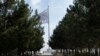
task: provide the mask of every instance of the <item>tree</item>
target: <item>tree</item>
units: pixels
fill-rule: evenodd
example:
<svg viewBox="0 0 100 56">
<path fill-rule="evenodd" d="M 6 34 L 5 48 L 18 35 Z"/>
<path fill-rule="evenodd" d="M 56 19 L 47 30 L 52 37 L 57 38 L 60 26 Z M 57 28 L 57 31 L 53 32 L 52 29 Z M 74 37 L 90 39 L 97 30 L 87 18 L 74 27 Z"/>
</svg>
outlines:
<svg viewBox="0 0 100 56">
<path fill-rule="evenodd" d="M 41 24 L 39 20 L 40 17 L 39 16 L 37 11 L 36 9 L 35 14 L 33 17 L 37 19 L 36 20 L 37 22 L 35 27 L 31 26 L 35 29 L 31 30 L 33 32 L 32 36 L 33 35 L 30 39 L 29 41 L 28 50 L 30 51 L 34 51 L 34 55 L 36 55 L 36 51 L 39 51 L 43 46 L 44 41 L 42 35 L 44 34 L 43 29 L 43 27 L 41 27 Z M 30 21 L 32 21 L 31 19 Z"/>
<path fill-rule="evenodd" d="M 91 52 L 93 48 L 97 48 L 94 50 L 97 50 L 98 45 L 99 47 L 99 42 L 98 40 L 100 39 L 99 36 L 100 30 L 99 32 L 100 27 L 99 26 L 100 23 L 99 20 L 100 22 L 99 18 L 100 16 L 98 16 L 100 13 L 99 14 L 100 10 L 99 10 L 100 8 L 98 7 L 100 4 L 100 2 L 97 0 L 93 1 L 95 0 L 74 0 L 74 4 L 72 7 L 71 5 L 69 9 L 67 9 L 67 13 L 60 23 L 59 23 L 58 27 L 55 28 L 57 29 L 55 29 L 53 34 L 49 42 L 49 44 L 54 50 L 55 46 L 57 48 L 61 49 L 60 48 L 63 48 L 61 47 L 59 48 L 59 44 L 60 46 L 64 46 L 63 49 L 73 49 L 71 50 L 75 49 L 78 53 L 79 49 L 81 52 L 83 51 L 81 50 L 88 49 L 89 53 L 86 51 L 88 54 L 89 55 L 91 55 Z M 82 53 L 80 54 L 82 55 Z M 55 45 L 56 44 L 58 45 Z"/>
<path fill-rule="evenodd" d="M 31 14 L 32 10 L 28 8 L 28 4 L 27 3 L 26 5 L 24 0 L 4 0 L 2 1 L 0 0 L 1 1 L 0 4 L 0 11 L 1 9 L 0 14 L 0 30 L 1 28 L 0 35 L 0 54 L 2 54 L 6 56 L 8 55 L 10 56 L 13 54 L 11 53 L 10 55 L 10 51 L 11 52 L 14 50 L 16 50 L 15 53 L 20 56 L 22 52 L 23 56 L 24 54 L 24 52 L 28 50 L 29 46 L 29 43 L 33 42 L 31 41 L 36 42 L 36 41 L 39 42 L 38 45 L 39 46 L 36 45 L 38 44 L 34 44 L 32 43 L 34 46 L 37 46 L 36 48 L 33 48 L 35 49 L 37 48 L 39 50 L 41 47 L 43 43 L 43 39 L 42 37 L 43 33 L 43 29 L 40 28 L 42 28 L 40 24 L 39 23 L 39 18 L 34 17 L 36 16 L 31 16 Z M 37 39 L 34 38 L 38 37 L 37 38 Z M 38 39 L 39 41 L 37 41 Z M 40 35 L 37 35 L 38 34 Z"/>
</svg>

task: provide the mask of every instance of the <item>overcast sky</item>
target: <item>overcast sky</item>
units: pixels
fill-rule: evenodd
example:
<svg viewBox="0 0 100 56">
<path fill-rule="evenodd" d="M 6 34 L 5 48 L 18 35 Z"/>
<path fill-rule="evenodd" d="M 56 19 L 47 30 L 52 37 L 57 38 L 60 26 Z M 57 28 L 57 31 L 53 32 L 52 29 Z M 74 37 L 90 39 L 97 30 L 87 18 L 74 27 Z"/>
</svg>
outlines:
<svg viewBox="0 0 100 56">
<path fill-rule="evenodd" d="M 66 10 L 69 6 L 70 5 L 74 4 L 73 3 L 73 0 L 26 0 L 29 5 L 30 5 L 33 10 L 33 11 L 36 10 L 37 8 L 38 12 L 39 13 L 40 13 L 46 9 L 48 8 L 48 4 L 49 6 L 49 13 L 50 27 L 50 35 L 52 35 L 53 31 L 56 27 L 58 25 L 59 21 L 61 21 L 64 16 L 65 16 Z M 48 47 L 47 43 L 49 38 L 48 37 L 48 24 L 43 24 L 45 33 L 44 37 L 43 35 L 45 41 L 44 48 L 42 48 L 42 51 L 44 51 L 49 48 Z M 33 12 L 33 13 L 34 13 L 34 12 Z"/>
</svg>

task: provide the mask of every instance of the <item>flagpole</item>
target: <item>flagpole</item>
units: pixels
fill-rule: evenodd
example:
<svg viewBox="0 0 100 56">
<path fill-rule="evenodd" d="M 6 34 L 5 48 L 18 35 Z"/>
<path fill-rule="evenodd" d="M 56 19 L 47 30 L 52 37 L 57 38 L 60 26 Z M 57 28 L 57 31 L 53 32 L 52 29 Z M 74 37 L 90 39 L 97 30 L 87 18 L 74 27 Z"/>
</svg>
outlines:
<svg viewBox="0 0 100 56">
<path fill-rule="evenodd" d="M 49 18 L 51 17 L 48 16 L 48 39 L 50 39 L 50 19 Z M 48 14 L 49 16 L 49 5 L 48 7 Z"/>
<path fill-rule="evenodd" d="M 48 41 L 49 43 L 50 37 L 50 18 L 48 15 Z M 49 47 L 48 46 L 48 51 L 52 52 L 50 50 L 52 49 Z M 48 14 L 49 16 L 49 5 L 48 7 Z"/>
</svg>

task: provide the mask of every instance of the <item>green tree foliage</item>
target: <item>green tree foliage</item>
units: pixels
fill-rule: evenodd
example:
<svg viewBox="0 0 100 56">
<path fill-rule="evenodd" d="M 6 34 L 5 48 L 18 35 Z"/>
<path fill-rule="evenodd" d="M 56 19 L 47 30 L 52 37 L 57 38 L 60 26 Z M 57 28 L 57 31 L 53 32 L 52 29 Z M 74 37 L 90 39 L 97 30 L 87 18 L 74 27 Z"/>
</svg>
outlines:
<svg viewBox="0 0 100 56">
<path fill-rule="evenodd" d="M 98 0 L 74 0 L 74 5 L 70 6 L 69 10 L 68 8 L 67 11 L 67 12 L 65 16 L 59 24 L 54 31 L 52 36 L 51 37 L 49 41 L 49 45 L 54 49 L 67 49 L 68 52 L 68 48 L 69 49 L 73 51 L 75 50 L 75 52 L 79 52 L 79 50 L 81 51 L 81 55 L 80 56 L 82 55 L 82 50 L 85 50 L 85 52 L 89 53 L 84 56 L 89 55 L 93 55 L 91 54 L 92 50 L 92 49 L 96 50 L 95 55 L 98 53 L 97 48 L 99 48 L 100 43 L 99 39 L 100 41 L 100 25 L 99 27 L 100 21 L 99 23 L 100 19 L 100 9 L 99 4 L 100 6 L 100 1 Z"/>
<path fill-rule="evenodd" d="M 27 3 L 26 5 L 24 0 L 0 0 L 0 54 L 5 55 L 5 56 L 8 55 L 12 55 L 12 52 L 11 54 L 8 52 L 16 51 L 14 52 L 18 55 L 21 55 L 21 53 L 24 54 L 24 52 L 29 50 L 32 51 L 36 51 L 41 49 L 43 45 L 43 36 L 42 38 L 43 32 L 43 28 L 42 28 L 40 23 L 39 22 L 39 18 L 38 13 L 34 16 L 31 15 L 32 10 L 28 8 L 28 4 Z"/>
<path fill-rule="evenodd" d="M 44 41 L 42 35 L 44 34 L 43 29 L 41 26 L 40 21 L 39 21 L 39 17 L 37 13 L 37 11 L 36 9 L 34 17 L 37 18 L 38 18 L 37 20 L 36 18 L 37 23 L 33 30 L 30 30 L 35 34 L 32 34 L 32 36 L 29 41 L 28 50 L 29 51 L 34 51 L 34 53 L 35 55 L 37 50 L 38 52 L 43 46 Z M 32 25 L 32 27 L 33 27 L 33 26 Z"/>
</svg>

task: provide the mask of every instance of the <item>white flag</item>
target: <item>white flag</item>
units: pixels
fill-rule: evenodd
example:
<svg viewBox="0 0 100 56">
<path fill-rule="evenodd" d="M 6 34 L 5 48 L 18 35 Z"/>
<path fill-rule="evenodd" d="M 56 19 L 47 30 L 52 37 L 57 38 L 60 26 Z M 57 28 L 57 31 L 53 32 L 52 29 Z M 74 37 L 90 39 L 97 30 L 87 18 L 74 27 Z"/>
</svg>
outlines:
<svg viewBox="0 0 100 56">
<path fill-rule="evenodd" d="M 40 22 L 43 23 L 48 23 L 49 21 L 49 9 L 47 9 L 45 10 L 39 14 L 40 18 Z"/>
</svg>

